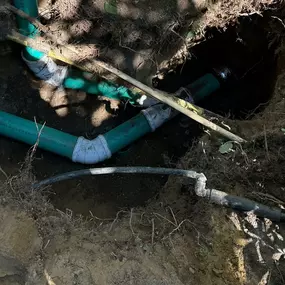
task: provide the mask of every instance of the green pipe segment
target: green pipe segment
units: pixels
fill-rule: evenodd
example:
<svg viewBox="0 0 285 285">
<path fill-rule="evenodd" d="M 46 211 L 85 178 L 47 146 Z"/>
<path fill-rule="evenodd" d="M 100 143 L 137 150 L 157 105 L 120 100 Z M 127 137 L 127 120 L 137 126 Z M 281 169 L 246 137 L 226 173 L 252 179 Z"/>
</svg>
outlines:
<svg viewBox="0 0 285 285">
<path fill-rule="evenodd" d="M 63 87 L 65 88 L 77 90 L 81 90 L 89 94 L 98 95 L 104 96 L 112 99 L 121 100 L 128 100 L 131 104 L 135 104 L 142 94 L 134 93 L 127 88 L 123 86 L 118 86 L 113 84 L 106 81 L 102 81 L 98 82 L 89 80 L 84 78 L 82 74 L 75 76 L 73 75 L 74 71 L 70 71 L 68 75 L 63 82 Z"/>
<path fill-rule="evenodd" d="M 106 81 L 100 81 L 100 82 L 88 80 L 83 77 L 82 73 L 72 70 L 74 71 L 69 72 L 68 77 L 64 80 L 63 85 L 64 88 L 72 89 L 77 90 L 82 90 L 88 94 L 101 95 L 112 99 L 123 100 L 123 99 L 128 101 L 132 104 L 135 104 L 137 99 L 141 98 L 141 94 L 134 93 L 127 88 L 123 86 L 118 86 L 113 84 Z"/>
<path fill-rule="evenodd" d="M 105 139 L 112 154 L 113 154 L 122 149 L 126 147 L 138 139 L 146 134 L 151 132 L 152 130 L 147 120 L 144 115 L 140 113 L 128 121 L 115 128 L 104 134 Z"/>
<path fill-rule="evenodd" d="M 25 47 L 27 48 L 24 48 L 23 52 L 23 56 L 29 61 L 37 61 L 41 59 L 45 54 L 40 51 L 34 49 L 30 47 Z"/>
<path fill-rule="evenodd" d="M 34 18 L 38 18 L 38 7 L 37 0 L 14 0 L 14 6 Z M 38 33 L 38 31 L 36 27 L 27 20 L 19 16 L 16 16 L 16 18 L 20 33 L 21 33 L 26 36 L 33 37 L 35 37 Z M 30 61 L 36 61 L 40 59 L 44 56 L 44 53 L 29 47 L 26 47 L 23 53 L 26 59 Z"/>
<path fill-rule="evenodd" d="M 145 116 L 141 113 L 136 116 L 128 121 L 108 132 L 104 136 L 110 150 L 112 154 L 122 149 L 141 137 L 148 133 L 152 131 L 152 130 Z M 186 88 L 189 89 L 191 93 L 192 99 L 194 99 L 194 102 L 198 102 L 211 94 L 215 91 L 220 87 L 220 83 L 213 75 L 209 73 L 201 77 Z"/>
<path fill-rule="evenodd" d="M 191 94 L 194 101 L 194 102 L 198 102 L 202 100 L 212 93 L 220 88 L 220 83 L 218 79 L 212 74 L 208 73 L 198 79 L 189 85 L 186 89 L 189 89 Z"/>
<path fill-rule="evenodd" d="M 74 76 L 73 72 L 71 71 L 63 82 L 63 86 L 66 88 L 78 90 L 82 90 L 88 93 L 97 95 L 101 95 L 109 98 L 121 100 L 128 100 L 130 103 L 135 104 L 137 99 L 142 96 L 139 94 L 135 94 L 125 87 L 121 86 L 117 86 L 110 83 L 104 81 L 100 82 L 91 81 L 84 78 L 83 75 L 78 73 Z M 21 10 L 30 16 L 36 18 L 38 17 L 38 9 L 37 0 L 14 0 L 15 7 Z M 18 16 L 17 17 L 17 21 L 19 29 L 22 34 L 26 36 L 33 37 L 37 35 L 38 31 L 36 27 L 28 21 Z M 23 52 L 23 56 L 29 61 L 37 61 L 41 59 L 45 54 L 30 47 L 26 47 Z"/>
<path fill-rule="evenodd" d="M 65 157 L 72 158 L 73 150 L 78 138 L 74 136 L 57 130 L 52 128 L 47 127 L 29 120 L 28 120 L 0 111 L 0 134 L 7 137 L 26 143 L 29 145 L 34 145 L 38 139 L 39 144 L 38 147 L 45 150 L 52 152 Z"/>
<path fill-rule="evenodd" d="M 14 0 L 14 5 L 17 9 L 21 10 L 30 16 L 34 18 L 38 18 L 38 7 L 37 0 Z M 19 16 L 16 17 L 18 25 L 20 31 L 23 35 L 32 37 L 36 35 L 38 32 L 37 28 L 31 23 L 27 20 Z"/>
</svg>

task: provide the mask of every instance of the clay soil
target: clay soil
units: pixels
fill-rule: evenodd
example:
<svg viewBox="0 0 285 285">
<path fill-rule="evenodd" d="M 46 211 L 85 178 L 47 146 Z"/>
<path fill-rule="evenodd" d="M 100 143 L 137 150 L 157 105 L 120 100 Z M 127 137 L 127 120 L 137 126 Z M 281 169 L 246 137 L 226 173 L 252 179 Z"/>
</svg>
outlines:
<svg viewBox="0 0 285 285">
<path fill-rule="evenodd" d="M 59 173 L 85 168 L 66 159 L 38 149 L 35 153 L 26 145 L 0 136 L 0 205 L 0 285 L 43 284 L 56 285 L 79 284 L 114 285 L 118 284 L 153 285 L 211 284 L 215 285 L 276 284 L 285 284 L 285 225 L 256 217 L 253 213 L 243 214 L 213 205 L 202 199 L 197 198 L 193 192 L 193 181 L 172 177 L 149 176 L 143 175 L 128 176 L 88 177 L 57 184 L 44 189 L 32 190 L 31 183 Z M 268 205 L 285 209 L 285 160 L 284 137 L 285 120 L 284 105 L 285 84 L 284 17 L 283 10 L 264 12 L 261 23 L 258 15 L 245 15 L 249 18 L 242 25 L 240 18 L 234 29 L 227 25 L 235 22 L 240 13 L 261 12 L 266 1 L 247 1 L 251 6 L 224 1 L 203 5 L 195 1 L 205 18 L 200 24 L 220 26 L 210 33 L 206 32 L 203 41 L 191 43 L 202 48 L 189 50 L 196 55 L 217 51 L 216 56 L 205 56 L 204 61 L 213 66 L 219 52 L 227 63 L 232 51 L 237 52 L 252 46 L 252 52 L 239 55 L 243 60 L 233 60 L 235 66 L 243 66 L 250 62 L 249 68 L 237 76 L 245 76 L 239 82 L 242 87 L 227 87 L 214 96 L 218 99 L 203 102 L 204 106 L 225 116 L 225 124 L 231 126 L 232 130 L 248 140 L 246 144 L 233 144 L 232 149 L 223 155 L 219 150 L 225 140 L 180 116 L 153 133 L 146 136 L 98 166 L 134 166 L 138 165 L 192 169 L 206 174 L 208 187 L 249 198 Z M 0 89 L 1 110 L 23 117 L 78 136 L 82 135 L 91 139 L 113 128 L 138 113 L 138 109 L 115 101 L 78 92 L 56 92 L 33 77 L 22 63 L 19 46 L 5 42 L 1 44 Z M 181 85 L 195 79 L 191 74 L 191 68 L 178 57 L 173 61 L 169 60 L 164 75 L 167 80 L 157 86 L 173 92 Z M 40 1 L 42 16 L 46 8 L 46 21 L 53 26 L 55 15 L 69 24 L 81 15 L 77 10 L 74 16 L 68 13 L 64 15 L 58 2 Z M 232 12 L 221 18 L 207 12 L 227 8 Z M 147 5 L 147 1 L 133 1 L 132 6 L 142 11 Z M 86 18 L 87 11 L 80 6 L 85 20 L 93 19 L 94 14 Z M 220 37 L 220 30 L 227 27 L 230 32 Z M 251 41 L 245 30 L 259 37 Z M 97 1 L 95 7 L 105 9 L 102 1 Z M 124 11 L 119 4 L 116 12 L 121 16 Z M 227 49 L 219 46 L 220 42 L 227 43 Z M 166 10 L 165 19 L 174 12 Z M 219 39 L 212 42 L 212 34 Z M 129 1 L 119 2 L 130 6 Z M 210 44 L 204 47 L 204 39 Z M 260 54 L 263 61 L 259 63 Z"/>
<path fill-rule="evenodd" d="M 278 2 L 271 0 L 245 1 L 237 1 L 225 0 L 221 1 L 201 0 L 153 0 L 135 1 L 125 0 L 121 1 L 111 0 L 82 1 L 78 0 L 43 0 L 39 2 L 41 18 L 49 27 L 51 32 L 58 37 L 60 44 L 72 44 L 80 48 L 81 56 L 76 60 L 80 61 L 95 56 L 108 62 L 148 85 L 152 85 L 152 77 L 163 68 L 168 68 L 170 58 L 184 60 L 189 56 L 188 48 L 204 37 L 204 33 L 207 28 L 216 27 L 222 30 L 228 25 L 234 24 L 241 15 L 245 15 L 265 10 Z"/>
</svg>

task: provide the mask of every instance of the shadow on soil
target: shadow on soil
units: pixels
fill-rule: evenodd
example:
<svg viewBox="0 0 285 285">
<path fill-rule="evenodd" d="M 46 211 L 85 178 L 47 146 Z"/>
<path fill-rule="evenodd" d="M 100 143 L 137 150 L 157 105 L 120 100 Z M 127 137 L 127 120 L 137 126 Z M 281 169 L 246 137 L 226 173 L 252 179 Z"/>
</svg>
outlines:
<svg viewBox="0 0 285 285">
<path fill-rule="evenodd" d="M 213 72 L 213 67 L 226 66 L 232 70 L 233 77 L 228 82 L 222 83 L 222 88 L 206 100 L 201 105 L 221 114 L 228 114 L 235 118 L 243 118 L 269 100 L 275 80 L 275 62 L 273 49 L 268 50 L 268 43 L 264 29 L 265 19 L 255 17 L 247 20 L 241 18 L 241 26 L 229 28 L 227 32 L 209 31 L 207 35 L 209 39 L 192 50 L 193 58 L 171 74 L 167 75 L 164 81 L 155 83 L 159 88 L 173 93 L 181 86 L 185 86 L 207 72 Z M 68 115 L 63 118 L 59 117 L 53 108 L 39 97 L 39 89 L 31 88 L 31 79 L 27 80 L 28 73 L 19 56 L 21 50 L 14 48 L 14 54 L 1 58 L 1 70 L 0 79 L 3 83 L 1 89 L 1 110 L 6 111 L 31 120 L 35 119 L 40 123 L 46 122 L 46 125 L 77 136 L 85 136 L 91 139 L 117 126 L 139 112 L 137 108 L 121 106 L 115 113 L 106 111 L 106 101 L 100 101 L 90 95 L 81 103 L 71 107 Z M 95 215 L 101 217 L 112 217 L 121 208 L 143 205 L 150 199 L 156 196 L 166 181 L 167 177 L 137 175 L 133 176 L 117 176 L 86 178 L 54 185 L 50 199 L 56 207 L 62 210 L 68 208 L 77 213 L 88 215 L 90 210 Z M 202 131 L 200 126 L 193 122 L 188 120 L 185 126 L 185 117 L 179 116 L 154 133 L 146 136 L 126 149 L 113 156 L 113 158 L 97 166 L 174 166 L 178 160 L 192 144 Z M 35 174 L 38 180 L 57 174 L 86 167 L 82 165 L 75 164 L 61 157 L 42 151 L 38 149 L 34 163 Z M 2 167 L 8 174 L 13 175 L 19 169 L 19 165 L 24 159 L 29 147 L 25 145 L 2 137 L 0 143 Z M 77 110 L 78 105 L 86 110 L 85 116 L 79 116 Z M 96 127 L 92 120 L 92 115 L 96 120 Z"/>
</svg>

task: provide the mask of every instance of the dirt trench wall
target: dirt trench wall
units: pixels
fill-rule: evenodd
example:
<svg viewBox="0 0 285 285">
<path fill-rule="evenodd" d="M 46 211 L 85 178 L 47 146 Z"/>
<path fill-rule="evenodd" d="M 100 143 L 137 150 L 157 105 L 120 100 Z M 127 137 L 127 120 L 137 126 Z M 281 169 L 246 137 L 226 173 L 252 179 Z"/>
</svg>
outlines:
<svg viewBox="0 0 285 285">
<path fill-rule="evenodd" d="M 206 28 L 215 27 L 222 29 L 231 23 L 235 23 L 239 16 L 249 13 L 258 13 L 273 4 L 274 0 L 241 1 L 222 0 L 218 1 L 198 0 L 180 0 L 130 1 L 106 0 L 82 2 L 78 0 L 58 0 L 53 4 L 49 1 L 40 1 L 40 10 L 43 18 L 45 18 L 51 29 L 59 38 L 62 43 L 70 43 L 81 44 L 88 43 L 95 46 L 100 58 L 110 63 L 151 86 L 151 78 L 175 55 L 185 60 L 189 54 L 187 47 L 202 39 Z M 90 55 L 86 49 L 86 53 L 82 53 L 82 59 Z"/>
<path fill-rule="evenodd" d="M 1 0 L 0 13 L 0 42 L 5 41 L 8 33 L 14 28 L 15 28 L 15 23 L 14 18 L 11 12 L 6 9 L 6 4 L 10 4 L 10 1 L 8 0 L 3 0 L 2 2 Z"/>
<path fill-rule="evenodd" d="M 47 201 L 48 196 L 43 193 L 33 193 L 29 187 L 32 182 L 25 176 L 7 179 L 5 192 L 0 187 L 0 284 L 29 285 L 54 284 L 58 285 L 73 284 L 116 285 L 121 284 L 156 285 L 205 284 L 222 285 L 267 284 L 261 280 L 269 270 L 271 281 L 281 285 L 282 277 L 278 271 L 284 272 L 284 227 L 250 216 L 243 216 L 209 204 L 192 195 L 193 185 L 179 179 L 170 178 L 161 195 L 149 203 L 147 207 L 119 211 L 111 220 L 93 216 L 86 218 L 75 216 L 71 211 L 63 212 L 57 210 Z M 280 129 L 283 125 L 284 105 L 284 77 L 281 73 L 273 97 L 267 109 L 252 121 L 239 123 L 240 134 L 257 140 L 241 149 L 236 145 L 233 152 L 223 155 L 218 151 L 221 142 L 214 136 L 199 144 L 197 148 L 189 150 L 178 166 L 204 172 L 208 179 L 208 185 L 234 194 L 243 195 L 274 206 L 279 206 L 284 196 L 284 136 Z M 246 8 L 246 2 L 221 1 L 216 3 L 217 19 L 221 18 L 228 21 L 238 13 L 253 11 Z M 221 13 L 221 7 L 227 7 L 232 2 L 230 17 L 224 19 Z M 68 27 L 83 19 L 72 18 L 59 20 Z M 82 20 L 92 21 L 92 30 L 96 22 L 103 30 L 102 19 L 97 19 L 93 16 Z M 105 39 L 102 49 L 112 50 Z M 274 254 L 279 254 L 280 261 L 273 259 Z M 259 6 L 268 1 L 255 1 Z M 123 56 L 116 65 L 120 66 L 124 60 Z M 118 45 L 118 36 L 114 41 L 114 46 Z M 116 27 L 108 27 L 108 33 Z M 90 31 L 86 33 L 86 42 Z M 264 144 L 267 138 L 267 150 Z"/>
</svg>

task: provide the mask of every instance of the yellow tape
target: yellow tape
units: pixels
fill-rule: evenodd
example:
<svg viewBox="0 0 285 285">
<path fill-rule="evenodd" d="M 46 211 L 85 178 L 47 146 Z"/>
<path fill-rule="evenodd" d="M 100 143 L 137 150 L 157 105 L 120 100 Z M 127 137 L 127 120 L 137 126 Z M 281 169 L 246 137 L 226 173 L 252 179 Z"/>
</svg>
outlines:
<svg viewBox="0 0 285 285">
<path fill-rule="evenodd" d="M 46 54 L 49 56 L 53 58 L 57 59 L 70 65 L 72 65 L 82 70 L 89 72 L 88 70 L 79 65 L 78 65 L 73 61 L 63 56 L 57 54 L 55 51 L 51 50 Z M 181 106 L 184 108 L 188 109 L 200 115 L 202 115 L 204 112 L 202 108 L 197 107 L 186 101 L 176 97 L 174 97 L 176 102 Z M 11 40 L 21 44 L 25 46 L 29 46 L 28 42 L 20 39 L 12 35 L 8 35 L 7 38 Z M 144 94 L 144 92 L 139 89 L 140 88 L 134 87 L 130 87 L 131 91 L 135 93 Z"/>
<path fill-rule="evenodd" d="M 67 57 L 61 56 L 59 55 L 52 50 L 50 50 L 47 55 L 50 57 L 57 59 L 68 64 L 72 65 L 76 65 L 72 60 L 65 58 Z"/>
<path fill-rule="evenodd" d="M 201 115 L 205 112 L 202 111 L 204 110 L 200 108 L 195 106 L 188 102 L 179 98 L 175 98 L 177 99 L 176 102 L 181 106 L 184 108 L 189 109 L 200 115 Z"/>
</svg>

